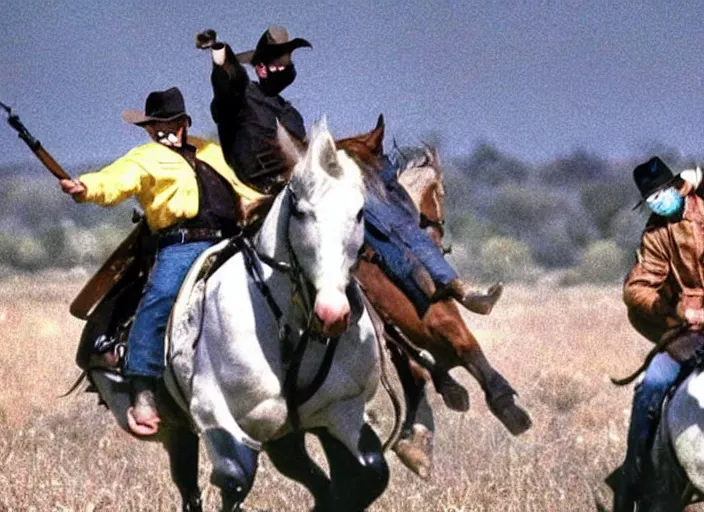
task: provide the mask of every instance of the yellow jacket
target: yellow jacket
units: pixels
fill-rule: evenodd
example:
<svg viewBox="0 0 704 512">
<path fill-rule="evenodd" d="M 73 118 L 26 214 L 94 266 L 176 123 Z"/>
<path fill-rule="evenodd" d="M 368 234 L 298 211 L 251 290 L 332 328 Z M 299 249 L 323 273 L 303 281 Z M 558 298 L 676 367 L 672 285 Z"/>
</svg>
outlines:
<svg viewBox="0 0 704 512">
<path fill-rule="evenodd" d="M 167 228 L 182 220 L 196 217 L 199 208 L 198 187 L 194 171 L 187 161 L 176 152 L 156 142 L 151 142 L 133 149 L 109 165 L 98 171 L 81 175 L 78 179 L 86 186 L 86 191 L 77 201 L 95 203 L 105 206 L 111 206 L 133 196 L 137 199 L 144 212 L 149 227 L 154 232 Z M 253 201 L 264 196 L 243 184 L 224 160 L 220 146 L 215 143 L 194 137 L 188 137 L 188 143 L 196 147 L 196 157 L 208 164 L 232 186 L 233 192 L 246 202 Z"/>
</svg>

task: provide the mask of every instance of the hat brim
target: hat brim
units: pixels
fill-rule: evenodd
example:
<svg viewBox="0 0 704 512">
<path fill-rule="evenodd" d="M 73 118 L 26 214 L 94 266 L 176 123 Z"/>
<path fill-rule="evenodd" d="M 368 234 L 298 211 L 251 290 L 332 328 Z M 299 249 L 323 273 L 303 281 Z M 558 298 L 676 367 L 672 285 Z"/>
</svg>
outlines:
<svg viewBox="0 0 704 512">
<path fill-rule="evenodd" d="M 166 118 L 147 116 L 142 112 L 136 109 L 126 109 L 121 113 L 121 117 L 125 122 L 139 126 L 143 126 L 150 123 L 157 122 L 167 122 L 178 119 L 182 117 L 190 117 L 184 112 Z"/>
<path fill-rule="evenodd" d="M 642 206 L 646 201 L 647 197 L 659 191 L 669 187 L 679 179 L 682 179 L 679 172 L 668 180 L 657 187 L 650 191 L 646 197 L 643 197 L 633 206 L 632 211 Z"/>
<path fill-rule="evenodd" d="M 266 57 L 269 59 L 274 59 L 288 53 L 292 53 L 296 48 L 307 47 L 312 48 L 311 43 L 302 38 L 294 38 L 294 39 L 285 43 L 275 44 L 269 44 L 267 47 Z M 251 64 L 256 54 L 256 49 L 235 54 L 236 59 L 242 64 Z"/>
</svg>

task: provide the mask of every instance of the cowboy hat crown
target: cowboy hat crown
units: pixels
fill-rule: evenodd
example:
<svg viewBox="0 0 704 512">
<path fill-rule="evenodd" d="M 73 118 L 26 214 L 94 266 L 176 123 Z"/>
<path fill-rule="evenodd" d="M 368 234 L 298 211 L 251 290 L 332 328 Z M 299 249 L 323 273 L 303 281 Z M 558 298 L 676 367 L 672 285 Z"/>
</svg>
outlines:
<svg viewBox="0 0 704 512">
<path fill-rule="evenodd" d="M 183 116 L 188 117 L 185 110 L 185 104 L 181 91 L 176 87 L 172 87 L 164 91 L 155 91 L 150 93 L 147 97 L 145 104 L 144 112 L 134 109 L 128 109 L 122 112 L 122 119 L 129 123 L 141 126 L 154 122 L 164 122 L 174 120 Z"/>
<path fill-rule="evenodd" d="M 307 40 L 301 38 L 289 39 L 289 35 L 286 29 L 280 26 L 270 26 L 261 36 L 254 50 L 238 53 L 236 57 L 240 63 L 255 64 L 263 63 L 268 64 L 273 60 L 283 55 L 292 53 L 296 49 L 302 47 L 313 47 Z"/>
<path fill-rule="evenodd" d="M 657 156 L 652 158 L 648 161 L 636 167 L 633 172 L 634 181 L 640 192 L 643 199 L 647 199 L 650 195 L 671 185 L 676 177 L 664 162 Z"/>
</svg>

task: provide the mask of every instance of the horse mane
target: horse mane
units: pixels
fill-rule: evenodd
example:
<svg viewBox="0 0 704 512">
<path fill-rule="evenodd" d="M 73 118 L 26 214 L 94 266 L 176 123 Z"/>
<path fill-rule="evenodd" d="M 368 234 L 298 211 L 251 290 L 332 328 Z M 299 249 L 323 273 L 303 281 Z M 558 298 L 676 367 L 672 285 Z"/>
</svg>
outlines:
<svg viewBox="0 0 704 512">
<path fill-rule="evenodd" d="M 436 150 L 426 145 L 419 147 L 402 150 L 395 145 L 395 156 L 403 165 L 399 172 L 398 181 L 407 191 L 416 204 L 420 204 L 423 196 L 431 187 L 438 184 L 442 185 L 442 172 Z"/>
</svg>

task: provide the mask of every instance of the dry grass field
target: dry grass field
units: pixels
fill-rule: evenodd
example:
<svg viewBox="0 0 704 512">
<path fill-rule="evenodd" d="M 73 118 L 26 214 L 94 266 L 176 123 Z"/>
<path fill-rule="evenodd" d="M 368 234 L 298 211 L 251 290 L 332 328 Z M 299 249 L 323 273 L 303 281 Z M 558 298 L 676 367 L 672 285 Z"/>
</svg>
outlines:
<svg viewBox="0 0 704 512">
<path fill-rule="evenodd" d="M 392 476 L 388 490 L 370 510 L 394 512 L 439 511 L 596 511 L 598 502 L 610 506 L 611 493 L 601 480 L 622 460 L 632 388 L 617 388 L 609 383 L 609 376 L 622 376 L 637 366 L 650 346 L 629 328 L 620 298 L 620 286 L 559 288 L 546 281 L 533 287 L 511 285 L 490 317 L 468 316 L 467 320 L 493 364 L 520 392 L 520 401 L 533 417 L 534 428 L 514 439 L 488 411 L 478 386 L 465 371 L 454 370 L 454 375 L 469 388 L 473 405 L 464 415 L 445 410 L 435 394 L 431 397 L 436 413 L 435 473 L 431 483 L 418 480 L 389 453 Z M 180 511 L 177 492 L 170 482 L 166 457 L 158 445 L 137 442 L 119 430 L 106 410 L 97 406 L 96 395 L 82 393 L 66 398 L 59 398 L 78 374 L 72 359 L 82 323 L 68 316 L 68 304 L 86 277 L 64 278 L 48 275 L 12 278 L 0 282 L 0 511 Z M 308 510 L 312 502 L 304 490 L 276 473 L 264 456 L 255 486 L 247 502 L 248 507 L 291 512 Z M 215 489 L 207 484 L 209 465 L 203 456 L 201 476 L 207 510 L 216 510 L 219 500 Z M 381 417 L 390 412 L 381 400 Z"/>
</svg>

